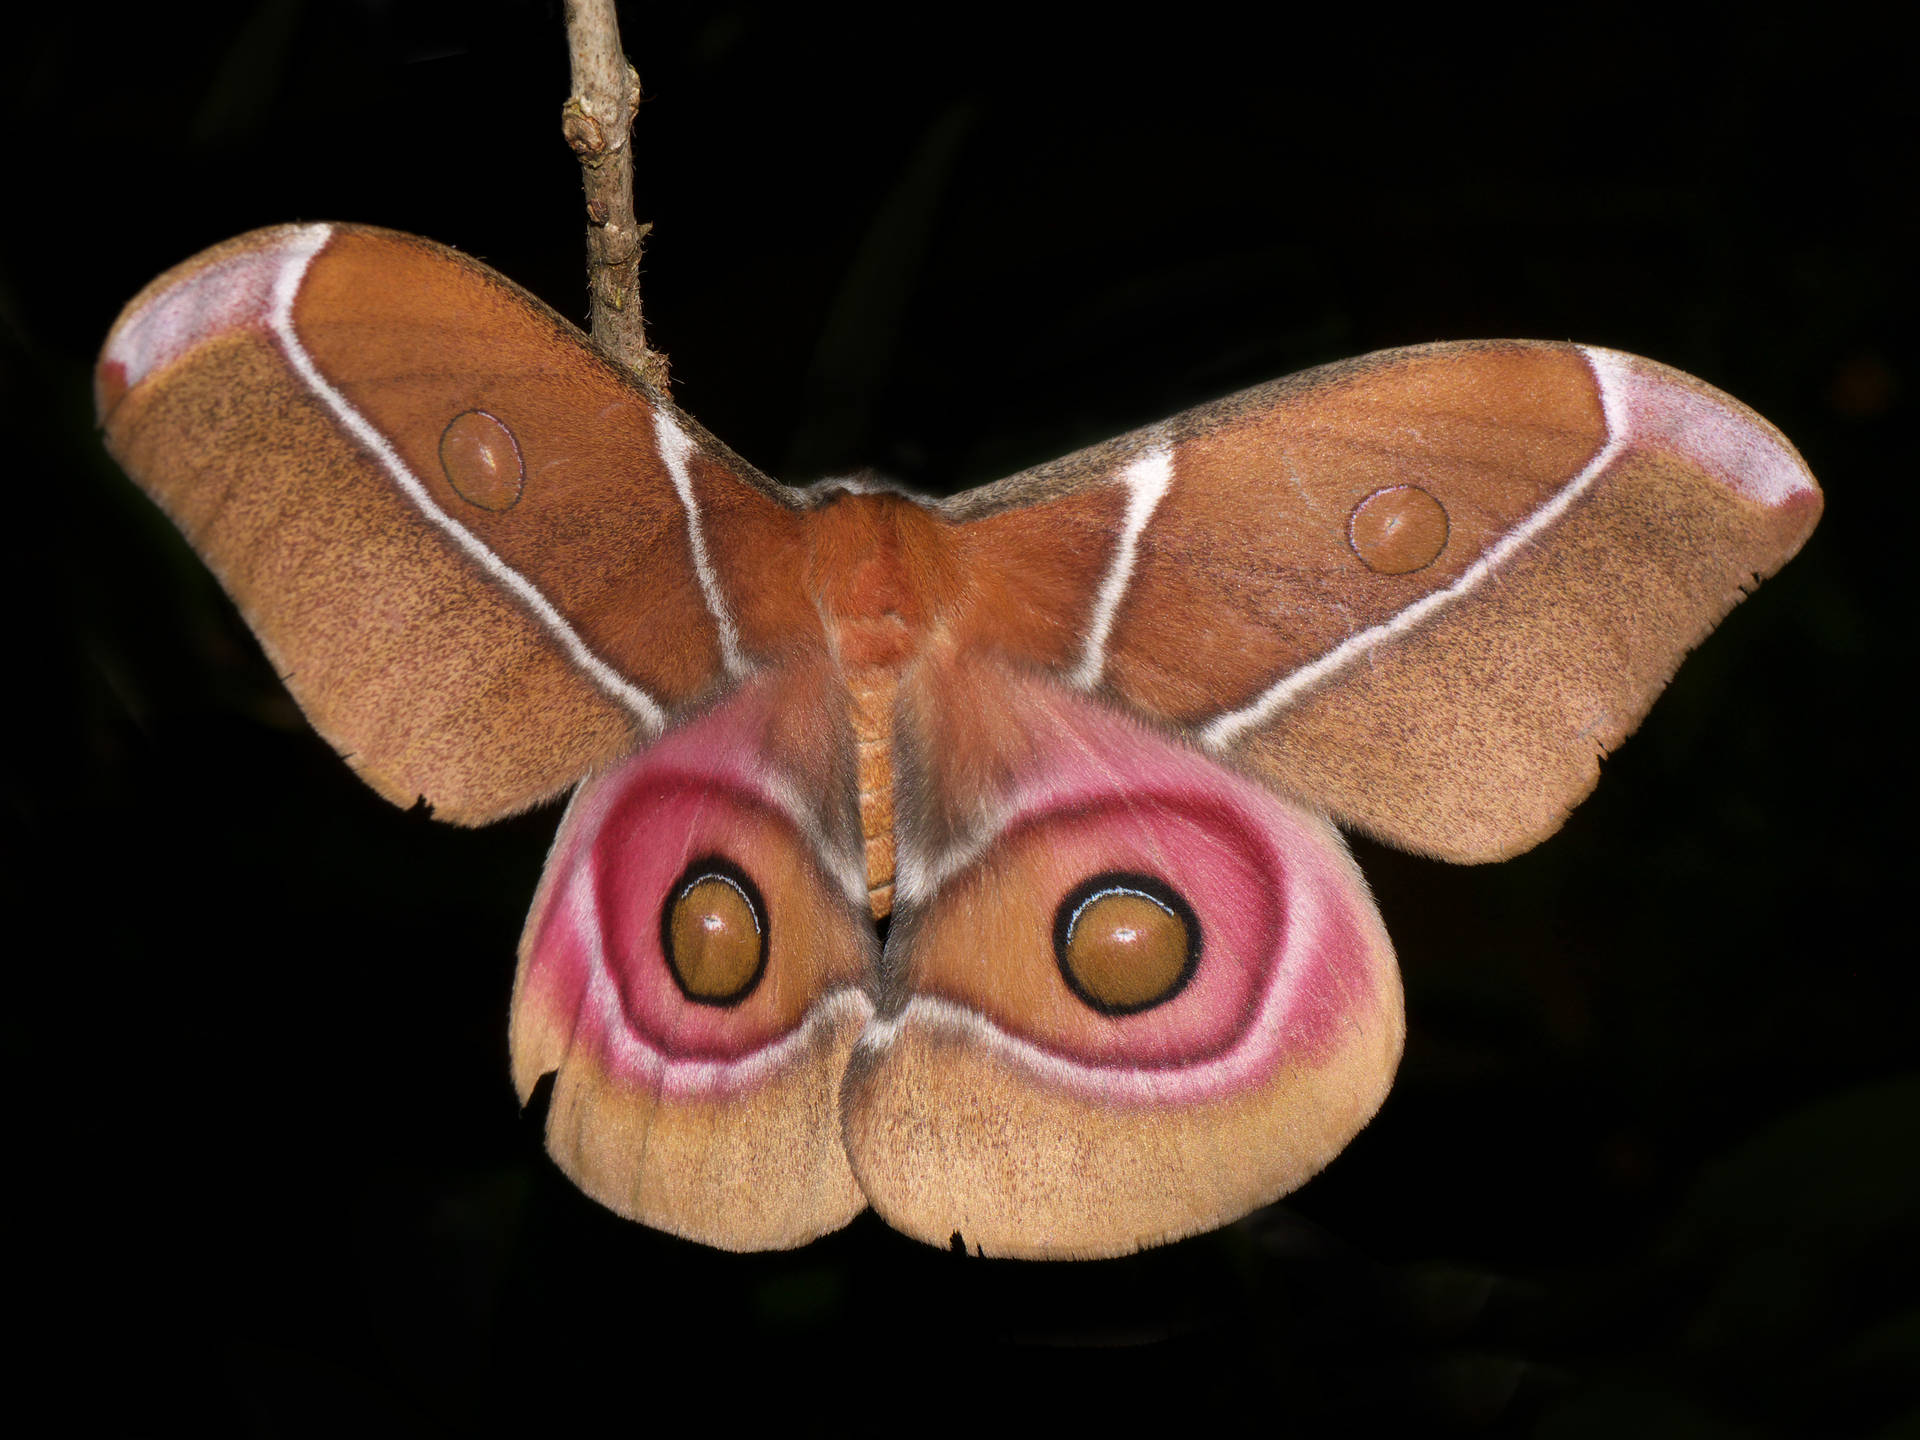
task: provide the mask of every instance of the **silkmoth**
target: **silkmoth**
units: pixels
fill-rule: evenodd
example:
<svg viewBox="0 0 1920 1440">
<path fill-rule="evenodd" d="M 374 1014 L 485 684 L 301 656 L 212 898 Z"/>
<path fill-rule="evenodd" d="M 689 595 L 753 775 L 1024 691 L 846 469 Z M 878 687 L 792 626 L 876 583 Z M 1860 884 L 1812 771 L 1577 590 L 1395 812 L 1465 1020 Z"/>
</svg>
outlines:
<svg viewBox="0 0 1920 1440">
<path fill-rule="evenodd" d="M 625 1216 L 727 1249 L 797 1246 L 871 1207 L 909 1235 L 1004 1256 L 1109 1256 L 1221 1225 L 1293 1189 L 1330 1161 L 1381 1105 L 1403 1045 L 1402 991 L 1390 940 L 1335 825 L 1454 862 L 1511 856 L 1554 832 L 1693 644 L 1806 540 L 1823 500 L 1803 461 L 1768 422 L 1707 385 L 1647 360 L 1576 344 L 1478 341 L 1387 351 L 1276 381 L 948 500 L 842 479 L 791 489 L 764 477 L 501 275 L 432 242 L 361 226 L 264 229 L 212 249 L 153 282 L 114 324 L 95 377 L 107 445 L 218 574 L 315 727 L 382 796 L 476 826 L 573 791 L 521 940 L 509 1031 L 520 1095 L 553 1073 L 548 1149 L 586 1193 Z"/>
</svg>

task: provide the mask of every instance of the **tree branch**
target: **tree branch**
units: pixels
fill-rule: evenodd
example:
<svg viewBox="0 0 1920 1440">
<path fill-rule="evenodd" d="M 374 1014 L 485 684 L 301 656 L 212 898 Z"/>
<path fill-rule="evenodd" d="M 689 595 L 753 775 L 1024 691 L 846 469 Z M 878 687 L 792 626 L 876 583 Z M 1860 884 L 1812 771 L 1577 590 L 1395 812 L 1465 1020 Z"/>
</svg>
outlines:
<svg viewBox="0 0 1920 1440">
<path fill-rule="evenodd" d="M 668 386 L 667 359 L 646 343 L 638 277 L 644 241 L 651 226 L 636 223 L 632 198 L 631 124 L 640 102 L 639 76 L 622 51 L 613 0 L 565 0 L 573 91 L 563 110 L 563 134 L 581 162 L 588 220 L 588 271 L 592 338 L 604 352 L 664 393 Z"/>
</svg>

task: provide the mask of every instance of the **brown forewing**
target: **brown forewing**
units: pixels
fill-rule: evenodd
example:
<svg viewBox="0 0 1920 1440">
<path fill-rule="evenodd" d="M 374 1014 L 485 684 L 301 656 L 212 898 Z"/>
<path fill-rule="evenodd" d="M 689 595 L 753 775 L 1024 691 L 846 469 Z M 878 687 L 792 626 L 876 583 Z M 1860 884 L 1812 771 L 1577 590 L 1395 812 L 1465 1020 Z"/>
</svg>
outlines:
<svg viewBox="0 0 1920 1440">
<path fill-rule="evenodd" d="M 1673 432 L 1634 434 L 1624 401 L 1619 442 L 1605 470 L 1570 492 L 1613 440 L 1594 365 L 1575 345 L 1474 341 L 1383 353 L 1279 380 L 1002 482 L 960 502 L 972 532 L 996 526 L 1035 553 L 1027 564 L 992 570 L 1000 610 L 1057 625 L 1072 606 L 1036 598 L 1071 589 L 1090 597 L 1115 551 L 1126 461 L 1149 443 L 1171 447 L 1171 484 L 1143 530 L 1112 629 L 1100 683 L 1115 699 L 1199 734 L 1362 635 L 1365 649 L 1231 737 L 1237 755 L 1272 783 L 1392 842 L 1453 859 L 1484 860 L 1521 850 L 1552 832 L 1595 781 L 1599 756 L 1631 731 L 1685 654 L 1761 578 L 1791 557 L 1819 517 L 1819 492 L 1778 432 L 1725 395 L 1666 368 L 1615 356 L 1635 393 L 1680 426 L 1703 425 L 1723 448 L 1688 456 Z M 1788 500 L 1761 502 L 1740 471 L 1746 465 L 1784 466 L 1798 477 Z M 1036 658 L 1064 666 L 1078 653 L 1059 639 Z M 1401 628 L 1410 607 L 1444 594 L 1436 611 Z M 1111 507 L 1103 525 L 1082 520 L 1097 495 Z M 1410 528 L 1383 533 L 1381 518 L 1398 514 Z M 1415 505 L 1392 498 L 1416 486 Z M 1084 627 L 1089 598 L 1070 623 Z"/>
<path fill-rule="evenodd" d="M 1572 348 L 1487 345 L 1399 352 L 1287 383 L 1265 403 L 1256 391 L 1175 421 L 1172 484 L 1142 536 L 1133 578 L 1115 620 L 1106 680 L 1134 705 L 1179 723 L 1197 723 L 1250 702 L 1276 680 L 1454 579 L 1577 472 L 1605 443 L 1604 421 L 1591 375 Z M 1444 546 L 1430 562 L 1408 574 L 1380 574 L 1363 562 L 1349 539 L 1349 518 L 1369 495 L 1399 485 L 1418 485 L 1443 506 L 1449 521 Z"/>
<path fill-rule="evenodd" d="M 443 818 L 476 824 L 545 799 L 639 739 L 634 716 L 577 673 L 548 632 L 426 523 L 373 459 L 299 381 L 265 331 L 229 331 L 126 392 L 112 412 L 107 438 L 117 458 L 159 501 L 223 582 L 316 729 L 385 797 L 404 805 L 424 796 Z"/>
<path fill-rule="evenodd" d="M 1684 657 L 1747 592 L 1795 552 L 1819 515 L 1818 494 L 1782 508 L 1756 504 L 1676 454 L 1629 449 L 1562 516 L 1483 584 L 1303 694 L 1240 743 L 1240 755 L 1272 782 L 1399 846 L 1463 862 L 1496 859 L 1526 849 L 1554 832 L 1597 782 L 1601 758 L 1632 732 Z"/>
<path fill-rule="evenodd" d="M 383 232 L 342 229 L 313 261 L 293 310 L 294 329 L 320 371 L 388 440 L 440 507 L 540 590 L 596 654 L 668 707 L 706 690 L 720 672 L 719 638 L 693 567 L 686 514 L 660 451 L 653 425 L 658 402 L 614 371 L 573 328 L 489 270 L 432 243 Z M 455 417 L 476 409 L 495 417 L 514 435 L 524 461 L 525 487 L 516 503 L 498 511 L 467 502 L 449 483 L 440 458 L 441 435 Z M 760 508 L 781 509 L 773 499 L 736 483 Z"/>
</svg>

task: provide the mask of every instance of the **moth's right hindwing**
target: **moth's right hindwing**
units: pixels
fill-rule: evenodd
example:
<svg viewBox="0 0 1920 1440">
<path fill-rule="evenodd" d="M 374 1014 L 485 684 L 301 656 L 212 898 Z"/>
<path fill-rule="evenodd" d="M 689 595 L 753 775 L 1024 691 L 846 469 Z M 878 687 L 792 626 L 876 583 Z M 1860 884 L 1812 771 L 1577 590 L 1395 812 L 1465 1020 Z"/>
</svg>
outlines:
<svg viewBox="0 0 1920 1440">
<path fill-rule="evenodd" d="M 848 1144 L 855 1172 L 885 1219 L 932 1244 L 961 1238 L 990 1256 L 1077 1257 L 1119 1254 L 1219 1225 L 1294 1188 L 1334 1156 L 1379 1107 L 1398 1060 L 1404 1030 L 1399 979 L 1390 944 L 1365 886 L 1339 838 L 1325 822 L 1130 719 L 1045 680 L 974 668 L 963 675 L 928 670 L 912 690 L 918 811 L 904 820 L 888 994 L 854 1057 L 846 1090 Z"/>
</svg>

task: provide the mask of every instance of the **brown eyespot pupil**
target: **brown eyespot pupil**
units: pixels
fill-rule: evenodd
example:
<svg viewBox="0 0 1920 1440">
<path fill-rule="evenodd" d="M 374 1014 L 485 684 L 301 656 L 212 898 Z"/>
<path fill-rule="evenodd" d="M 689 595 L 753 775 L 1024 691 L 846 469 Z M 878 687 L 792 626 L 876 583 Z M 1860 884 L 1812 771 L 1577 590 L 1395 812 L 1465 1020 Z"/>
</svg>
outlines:
<svg viewBox="0 0 1920 1440">
<path fill-rule="evenodd" d="M 1057 960 L 1070 989 L 1091 1007 L 1109 1015 L 1131 1014 L 1163 1003 L 1184 988 L 1198 962 L 1201 930 L 1190 906 L 1170 887 L 1153 877 L 1116 873 L 1097 876 L 1077 887 L 1061 903 L 1055 919 L 1054 940 Z"/>
<path fill-rule="evenodd" d="M 699 1004 L 728 1005 L 739 1003 L 755 988 L 764 969 L 767 952 L 766 911 L 757 889 L 743 871 L 723 860 L 712 858 L 695 862 L 670 890 L 662 918 L 662 947 L 670 970 L 683 995 Z"/>
</svg>

